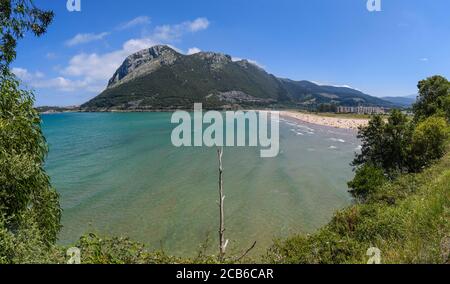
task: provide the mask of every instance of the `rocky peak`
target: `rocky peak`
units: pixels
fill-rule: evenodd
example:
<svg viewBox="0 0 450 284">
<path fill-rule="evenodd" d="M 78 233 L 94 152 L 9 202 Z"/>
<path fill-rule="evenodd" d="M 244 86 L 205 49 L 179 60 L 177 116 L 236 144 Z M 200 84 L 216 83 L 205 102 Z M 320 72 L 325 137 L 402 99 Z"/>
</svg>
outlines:
<svg viewBox="0 0 450 284">
<path fill-rule="evenodd" d="M 223 67 L 224 65 L 232 62 L 232 57 L 228 55 L 222 53 L 208 52 L 201 52 L 196 54 L 192 56 L 196 56 L 205 61 L 208 62 L 212 69 L 219 69 Z"/>
<path fill-rule="evenodd" d="M 169 47 L 165 45 L 157 45 L 150 48 L 142 50 L 133 54 L 129 56 L 126 60 L 133 61 L 148 61 L 162 57 L 164 58 L 179 54 L 176 51 Z"/>
<path fill-rule="evenodd" d="M 150 73 L 156 71 L 160 67 L 166 65 L 170 65 L 174 63 L 177 59 L 180 54 L 171 48 L 167 46 L 163 45 L 159 45 L 146 49 L 145 49 L 128 56 L 109 81 L 108 88 L 109 88 L 128 81 L 141 75 L 146 73 Z"/>
<path fill-rule="evenodd" d="M 200 52 L 196 54 L 194 54 L 204 60 L 206 60 L 218 62 L 227 62 L 232 61 L 232 60 L 231 56 L 222 53 L 208 52 Z"/>
</svg>

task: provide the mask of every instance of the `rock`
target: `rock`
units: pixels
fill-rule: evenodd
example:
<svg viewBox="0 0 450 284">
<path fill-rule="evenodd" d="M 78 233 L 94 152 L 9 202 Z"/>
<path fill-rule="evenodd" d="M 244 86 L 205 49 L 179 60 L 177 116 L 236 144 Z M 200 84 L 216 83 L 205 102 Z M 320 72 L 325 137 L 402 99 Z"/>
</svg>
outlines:
<svg viewBox="0 0 450 284">
<path fill-rule="evenodd" d="M 151 73 L 157 70 L 164 65 L 172 65 L 180 54 L 167 46 L 159 45 L 138 52 L 127 57 L 126 59 L 109 81 L 108 88 L 114 87 L 122 83 L 130 81 L 139 76 L 142 75 Z"/>
</svg>

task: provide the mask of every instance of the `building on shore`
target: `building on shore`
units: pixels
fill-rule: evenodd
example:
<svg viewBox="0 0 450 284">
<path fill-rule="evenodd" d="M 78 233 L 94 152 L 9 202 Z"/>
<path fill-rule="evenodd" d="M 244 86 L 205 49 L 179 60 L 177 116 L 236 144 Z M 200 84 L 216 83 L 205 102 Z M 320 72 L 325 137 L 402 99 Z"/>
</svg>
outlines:
<svg viewBox="0 0 450 284">
<path fill-rule="evenodd" d="M 366 114 L 385 114 L 385 109 L 381 107 L 368 107 L 360 106 L 356 107 L 342 106 L 338 106 L 337 109 L 337 113 L 347 113 Z"/>
</svg>

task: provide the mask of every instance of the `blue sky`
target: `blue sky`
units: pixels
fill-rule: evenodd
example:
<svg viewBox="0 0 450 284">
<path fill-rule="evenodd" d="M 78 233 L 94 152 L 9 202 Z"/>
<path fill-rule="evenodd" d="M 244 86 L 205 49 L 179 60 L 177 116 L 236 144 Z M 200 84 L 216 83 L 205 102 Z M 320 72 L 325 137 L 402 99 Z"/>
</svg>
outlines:
<svg viewBox="0 0 450 284">
<path fill-rule="evenodd" d="M 147 1 L 143 0 L 114 1 L 110 0 L 81 0 L 82 11 L 69 13 L 66 8 L 66 0 L 35 0 L 38 6 L 53 10 L 57 15 L 47 34 L 38 39 L 29 35 L 19 43 L 18 56 L 13 65 L 16 74 L 30 87 L 36 90 L 37 105 L 72 105 L 81 104 L 101 92 L 116 69 L 128 55 L 140 49 L 156 44 L 169 44 L 184 53 L 193 52 L 197 50 L 223 52 L 237 58 L 245 58 L 254 61 L 276 76 L 299 80 L 310 80 L 321 84 L 348 85 L 375 96 L 404 96 L 416 93 L 417 81 L 437 73 L 450 78 L 450 0 L 381 0 L 382 12 L 369 12 L 366 7 L 367 0 L 216 0 L 212 1 L 196 0 Z"/>
</svg>

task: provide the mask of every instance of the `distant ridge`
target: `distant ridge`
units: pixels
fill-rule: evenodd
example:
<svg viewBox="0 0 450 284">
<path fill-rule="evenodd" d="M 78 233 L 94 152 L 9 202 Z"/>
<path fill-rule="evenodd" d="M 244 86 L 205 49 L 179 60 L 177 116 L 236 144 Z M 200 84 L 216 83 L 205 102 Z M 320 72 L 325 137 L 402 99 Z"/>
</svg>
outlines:
<svg viewBox="0 0 450 284">
<path fill-rule="evenodd" d="M 412 107 L 412 105 L 416 102 L 417 98 L 418 95 L 409 95 L 411 96 L 401 97 L 383 97 L 382 99 L 390 102 L 399 106 L 404 107 Z"/>
<path fill-rule="evenodd" d="M 202 52 L 191 55 L 184 55 L 167 46 L 159 45 L 138 52 L 128 57 L 113 75 L 109 81 L 107 88 L 98 96 L 81 106 L 83 111 L 138 110 L 181 109 L 191 109 L 195 102 L 203 103 L 205 108 L 214 108 L 218 109 L 231 108 L 276 107 L 313 107 L 324 103 L 351 106 L 363 105 L 370 106 L 393 107 L 394 103 L 370 96 L 360 91 L 346 87 L 323 86 L 307 81 L 296 81 L 278 78 L 246 60 L 233 61 L 231 56 L 220 53 L 208 52 Z"/>
</svg>

